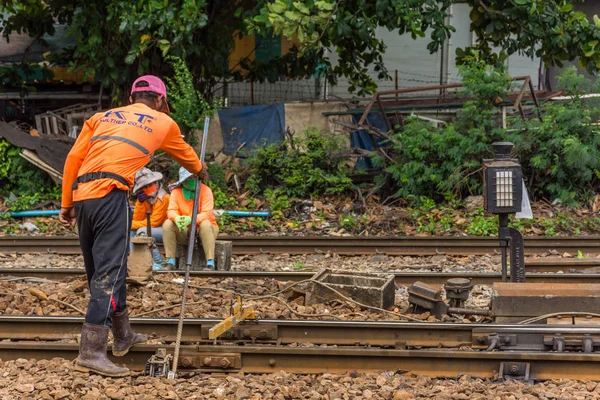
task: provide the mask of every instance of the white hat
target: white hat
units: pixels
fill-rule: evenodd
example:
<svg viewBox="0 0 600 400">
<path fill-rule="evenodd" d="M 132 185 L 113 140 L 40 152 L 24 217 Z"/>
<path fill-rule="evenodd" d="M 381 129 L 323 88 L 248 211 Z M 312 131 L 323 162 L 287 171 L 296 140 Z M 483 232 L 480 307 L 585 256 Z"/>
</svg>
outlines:
<svg viewBox="0 0 600 400">
<path fill-rule="evenodd" d="M 169 190 L 171 191 L 177 187 L 181 186 L 183 182 L 190 178 L 194 176 L 194 175 L 183 167 L 180 167 L 180 168 L 178 173 L 179 177 L 178 181 L 168 186 Z"/>
<path fill-rule="evenodd" d="M 132 190 L 133 193 L 137 193 L 141 188 L 145 186 L 161 180 L 163 179 L 163 175 L 159 172 L 155 172 L 145 167 L 143 167 L 136 173 L 135 178 L 135 182 L 134 186 Z"/>
</svg>

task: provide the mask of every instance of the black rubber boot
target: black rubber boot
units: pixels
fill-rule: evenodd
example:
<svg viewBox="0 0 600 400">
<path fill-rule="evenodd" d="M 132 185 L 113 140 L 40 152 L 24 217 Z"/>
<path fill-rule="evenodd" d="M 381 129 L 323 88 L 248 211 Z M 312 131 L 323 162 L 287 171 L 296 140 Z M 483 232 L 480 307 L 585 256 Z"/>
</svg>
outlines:
<svg viewBox="0 0 600 400">
<path fill-rule="evenodd" d="M 112 350 L 113 355 L 118 356 L 122 356 L 128 353 L 129 349 L 136 344 L 145 342 L 147 339 L 145 335 L 134 333 L 130 326 L 127 308 L 125 310 L 119 313 L 114 311 L 112 318 L 113 345 Z"/>
<path fill-rule="evenodd" d="M 107 356 L 107 347 L 109 327 L 101 325 L 94 325 L 85 323 L 82 329 L 81 340 L 79 352 L 79 356 L 75 361 L 75 369 L 82 372 L 93 372 L 104 376 L 113 377 L 119 377 L 128 376 L 130 372 L 127 368 L 117 366 L 110 361 Z"/>
</svg>

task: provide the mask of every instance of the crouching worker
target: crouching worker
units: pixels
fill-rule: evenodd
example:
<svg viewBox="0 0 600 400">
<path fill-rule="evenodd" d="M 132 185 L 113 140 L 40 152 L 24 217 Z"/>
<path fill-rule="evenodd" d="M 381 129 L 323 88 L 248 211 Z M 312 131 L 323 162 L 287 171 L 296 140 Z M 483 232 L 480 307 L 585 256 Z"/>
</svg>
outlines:
<svg viewBox="0 0 600 400">
<path fill-rule="evenodd" d="M 168 269 L 174 269 L 176 265 L 176 250 L 177 244 L 187 244 L 189 228 L 191 222 L 196 184 L 195 176 L 182 167 L 179 171 L 179 180 L 174 184 L 169 186 L 171 194 L 168 212 L 168 218 L 163 225 L 163 240 Z M 215 266 L 214 261 L 215 245 L 218 232 L 218 227 L 214 213 L 214 201 L 211 189 L 202 183 L 200 190 L 200 198 L 196 223 L 198 235 L 201 241 L 207 262 L 206 268 L 214 270 Z"/>
<path fill-rule="evenodd" d="M 168 110 L 166 87 L 158 77 L 144 76 L 135 81 L 132 88 L 130 100 L 132 104 L 96 114 L 86 121 L 65 162 L 62 187 L 62 203 L 59 217 L 62 224 L 71 228 L 77 222 L 79 237 L 90 293 L 90 297 L 81 334 L 79 356 L 75 361 L 75 369 L 113 377 L 128 376 L 130 370 L 113 364 L 107 357 L 108 332 L 112 329 L 114 339 L 112 349 L 113 355 L 124 356 L 134 344 L 145 342 L 146 337 L 132 331 L 127 313 L 126 292 L 127 258 L 129 251 L 129 234 L 131 227 L 129 192 L 133 184 L 135 173 L 147 164 L 156 150 L 162 149 L 202 179 L 206 178 L 205 170 L 195 152 L 183 139 L 175 121 L 165 114 Z"/>
<path fill-rule="evenodd" d="M 167 214 L 170 196 L 162 186 L 161 181 L 163 177 L 161 173 L 152 171 L 144 167 L 135 175 L 135 184 L 132 191 L 136 196 L 137 200 L 135 206 L 131 228 L 131 237 L 143 234 L 147 234 L 147 212 L 150 212 L 151 233 L 157 243 L 162 243 L 162 226 L 167 218 Z M 155 243 L 152 249 L 153 262 L 153 270 L 159 270 L 163 268 L 163 259 Z"/>
</svg>

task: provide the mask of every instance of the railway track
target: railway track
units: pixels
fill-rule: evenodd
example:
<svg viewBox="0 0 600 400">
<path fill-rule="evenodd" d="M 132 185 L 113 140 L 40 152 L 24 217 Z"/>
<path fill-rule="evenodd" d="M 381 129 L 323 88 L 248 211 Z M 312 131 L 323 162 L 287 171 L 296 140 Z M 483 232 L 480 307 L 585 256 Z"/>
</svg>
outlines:
<svg viewBox="0 0 600 400">
<path fill-rule="evenodd" d="M 491 285 L 495 282 L 501 281 L 501 274 L 492 272 L 379 272 L 373 273 L 394 274 L 396 286 L 407 286 L 419 281 L 434 285 L 442 285 L 450 278 L 470 278 L 473 284 L 486 285 Z M 192 271 L 189 276 L 199 278 L 215 278 L 254 279 L 298 282 L 313 277 L 316 271 L 289 272 L 288 271 L 276 272 L 250 271 Z M 0 276 L 15 277 L 22 277 L 41 278 L 60 281 L 65 279 L 78 278 L 84 279 L 85 271 L 81 269 L 37 268 L 0 268 Z M 600 283 L 600 274 L 594 273 L 526 273 L 527 282 L 546 283 Z M 154 273 L 158 275 L 178 274 L 183 275 L 182 271 L 159 271 Z"/>
<path fill-rule="evenodd" d="M 233 244 L 233 253 L 237 255 L 252 254 L 304 254 L 329 252 L 344 255 L 370 255 L 375 254 L 398 255 L 434 255 L 438 254 L 465 255 L 498 254 L 498 240 L 493 237 L 399 237 L 352 237 L 264 236 L 242 237 L 220 236 L 220 240 L 231 240 Z M 80 254 L 78 238 L 70 236 L 1 236 L 0 241 L 0 252 L 11 253 L 37 253 Z M 576 255 L 579 250 L 585 254 L 600 254 L 600 237 L 591 236 L 587 237 L 560 237 L 556 238 L 540 237 L 525 237 L 525 254 L 540 254 L 555 250 L 561 254 L 567 252 Z"/>
<path fill-rule="evenodd" d="M 354 370 L 361 372 L 399 371 L 428 376 L 453 378 L 462 374 L 491 377 L 499 373 L 532 379 L 598 379 L 597 369 L 600 365 L 600 354 L 582 352 L 578 339 L 600 336 L 600 326 L 518 325 L 374 322 L 266 320 L 244 322 L 233 329 L 231 336 L 220 341 L 208 341 L 208 329 L 219 320 L 190 319 L 185 322 L 179 370 L 183 372 L 227 372 L 264 373 L 280 371 L 295 373 L 343 373 Z M 47 359 L 55 357 L 73 359 L 77 356 L 78 346 L 74 340 L 84 319 L 72 317 L 24 317 L 0 316 L 0 358 L 4 361 L 20 358 Z M 114 360 L 136 370 L 142 370 L 147 360 L 160 348 L 173 352 L 172 342 L 177 328 L 177 319 L 131 319 L 134 329 L 149 336 L 154 343 L 136 346 L 125 356 Z M 564 352 L 549 352 L 553 345 L 548 338 L 558 336 L 570 338 Z M 512 338 L 492 352 L 486 350 L 493 336 Z"/>
</svg>

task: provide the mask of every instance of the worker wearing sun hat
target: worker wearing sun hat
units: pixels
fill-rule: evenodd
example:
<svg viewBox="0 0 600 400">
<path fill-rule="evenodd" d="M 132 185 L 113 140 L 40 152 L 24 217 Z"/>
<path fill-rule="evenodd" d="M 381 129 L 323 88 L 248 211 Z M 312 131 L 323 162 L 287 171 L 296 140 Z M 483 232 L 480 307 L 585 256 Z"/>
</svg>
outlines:
<svg viewBox="0 0 600 400">
<path fill-rule="evenodd" d="M 134 186 L 132 191 L 136 197 L 136 201 L 132 219 L 131 232 L 131 237 L 138 235 L 147 235 L 147 213 L 150 213 L 151 236 L 159 243 L 163 243 L 162 225 L 167 218 L 167 213 L 170 196 L 163 186 L 162 182 L 163 175 L 159 172 L 155 172 L 145 167 L 136 173 Z M 153 270 L 159 270 L 163 268 L 164 261 L 155 243 L 152 247 L 152 254 L 154 263 Z"/>
<path fill-rule="evenodd" d="M 195 176 L 182 166 L 179 170 L 179 178 L 177 182 L 169 186 L 171 193 L 168 211 L 168 218 L 163 225 L 163 240 L 168 269 L 173 269 L 176 264 L 175 260 L 177 243 L 186 245 L 191 220 L 196 184 L 196 179 L 189 179 Z M 196 221 L 198 235 L 201 241 L 207 263 L 206 268 L 215 270 L 214 258 L 216 239 L 219 231 L 214 212 L 214 198 L 211 189 L 202 183 L 200 190 L 199 207 Z"/>
<path fill-rule="evenodd" d="M 109 331 L 113 331 L 113 354 L 117 356 L 125 355 L 133 345 L 146 341 L 145 336 L 133 332 L 130 327 L 126 305 L 126 280 L 131 220 L 128 196 L 134 181 L 134 174 L 149 162 L 156 150 L 161 149 L 202 179 L 206 178 L 206 171 L 195 152 L 183 139 L 179 128 L 175 121 L 164 113 L 168 111 L 166 86 L 158 77 L 147 75 L 139 78 L 133 84 L 129 105 L 99 112 L 86 121 L 66 160 L 63 173 L 61 209 L 59 217 L 64 226 L 71 227 L 77 222 L 80 243 L 90 292 L 90 297 L 81 336 L 79 356 L 75 361 L 75 369 L 116 377 L 128 375 L 130 370 L 113 364 L 107 357 L 106 350 Z"/>
</svg>

